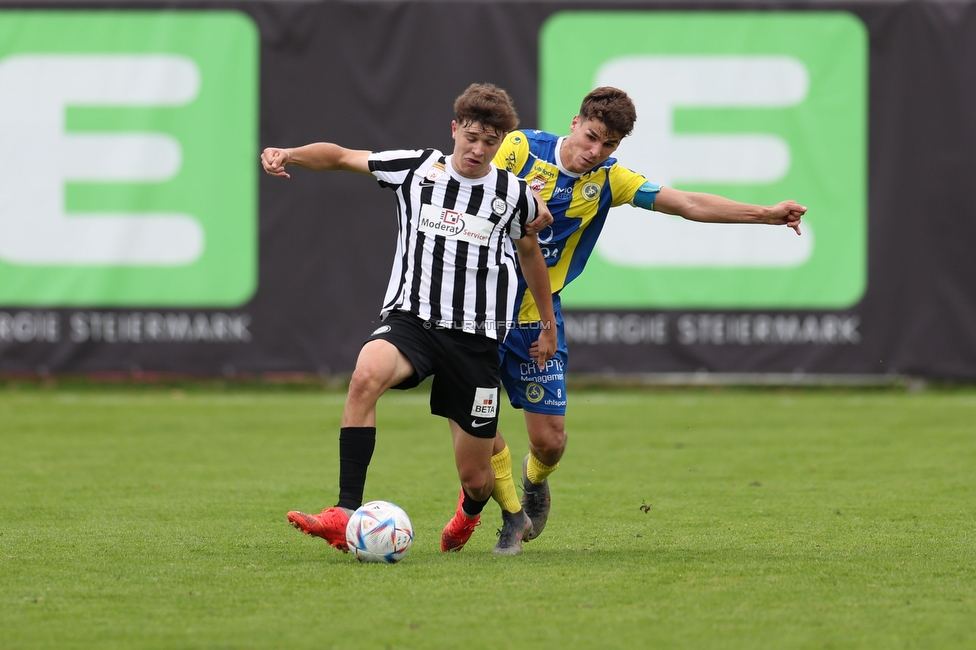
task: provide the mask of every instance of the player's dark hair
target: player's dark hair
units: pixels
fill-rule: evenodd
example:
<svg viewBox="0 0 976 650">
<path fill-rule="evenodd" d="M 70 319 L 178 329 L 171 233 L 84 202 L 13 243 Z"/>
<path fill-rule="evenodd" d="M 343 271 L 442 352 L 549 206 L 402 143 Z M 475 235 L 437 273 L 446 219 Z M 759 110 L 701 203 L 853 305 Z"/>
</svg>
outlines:
<svg viewBox="0 0 976 650">
<path fill-rule="evenodd" d="M 511 99 L 506 91 L 491 84 L 472 84 L 457 98 L 454 104 L 455 116 L 459 125 L 466 126 L 473 124 L 479 124 L 484 128 L 489 128 L 501 134 L 505 134 L 515 129 L 519 123 L 519 119 Z"/>
<path fill-rule="evenodd" d="M 580 120 L 593 119 L 601 121 L 609 131 L 617 133 L 622 137 L 626 137 L 632 133 L 635 122 L 637 118 L 635 105 L 626 92 L 615 87 L 603 86 L 593 90 L 584 98 L 579 111 Z"/>
</svg>

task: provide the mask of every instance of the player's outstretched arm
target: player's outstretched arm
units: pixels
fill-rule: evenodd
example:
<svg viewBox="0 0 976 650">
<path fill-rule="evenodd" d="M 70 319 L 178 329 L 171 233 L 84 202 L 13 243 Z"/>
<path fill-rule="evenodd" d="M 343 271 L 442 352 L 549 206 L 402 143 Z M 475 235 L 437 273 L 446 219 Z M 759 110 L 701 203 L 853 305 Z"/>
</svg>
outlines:
<svg viewBox="0 0 976 650">
<path fill-rule="evenodd" d="M 778 225 L 786 225 L 800 234 L 800 222 L 807 209 L 791 199 L 772 206 L 763 206 L 738 202 L 713 194 L 680 191 L 672 188 L 662 187 L 659 192 L 654 203 L 655 210 L 694 221 L 712 223 L 744 223 Z"/>
<path fill-rule="evenodd" d="M 265 149 L 261 155 L 262 166 L 269 175 L 290 178 L 289 174 L 284 170 L 286 166 L 293 165 L 316 171 L 330 171 L 341 170 L 369 174 L 368 161 L 369 151 L 348 149 L 331 143 L 314 143 L 294 148 L 282 148 L 270 147 Z"/>
<path fill-rule="evenodd" d="M 542 328 L 537 342 L 533 344 L 530 353 L 540 368 L 544 368 L 547 361 L 556 353 L 557 343 L 555 317 L 548 271 L 536 235 L 529 235 L 515 241 L 516 247 L 523 276 L 540 312 Z"/>
</svg>

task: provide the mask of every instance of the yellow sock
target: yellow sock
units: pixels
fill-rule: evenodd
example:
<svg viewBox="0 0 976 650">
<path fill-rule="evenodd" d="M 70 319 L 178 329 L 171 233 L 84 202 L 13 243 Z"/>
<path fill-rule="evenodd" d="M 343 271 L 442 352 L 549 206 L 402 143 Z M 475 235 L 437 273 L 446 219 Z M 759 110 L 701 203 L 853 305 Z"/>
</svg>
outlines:
<svg viewBox="0 0 976 650">
<path fill-rule="evenodd" d="M 495 474 L 495 482 L 491 497 L 507 512 L 515 513 L 521 510 L 521 504 L 517 494 L 513 479 L 511 456 L 509 448 L 506 444 L 503 450 L 491 458 L 491 464 Z"/>
<path fill-rule="evenodd" d="M 546 480 L 547 477 L 557 469 L 558 463 L 552 466 L 548 466 L 541 463 L 535 456 L 530 453 L 526 469 L 526 474 L 530 482 L 535 484 L 539 484 Z"/>
</svg>

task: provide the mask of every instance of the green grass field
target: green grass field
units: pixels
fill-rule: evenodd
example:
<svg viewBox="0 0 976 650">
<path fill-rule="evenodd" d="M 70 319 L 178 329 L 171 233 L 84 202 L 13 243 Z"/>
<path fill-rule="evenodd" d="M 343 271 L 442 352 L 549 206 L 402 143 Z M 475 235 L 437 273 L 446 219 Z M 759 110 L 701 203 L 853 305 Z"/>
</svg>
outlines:
<svg viewBox="0 0 976 650">
<path fill-rule="evenodd" d="M 50 648 L 735 648 L 975 648 L 976 639 L 976 391 L 740 390 L 576 391 L 569 407 L 570 449 L 552 480 L 553 510 L 546 532 L 515 558 L 491 555 L 500 518 L 493 504 L 463 553 L 441 554 L 438 534 L 456 506 L 457 484 L 446 423 L 429 414 L 424 392 L 387 395 L 379 407 L 379 437 L 365 497 L 392 500 L 409 512 L 417 532 L 412 550 L 399 565 L 363 565 L 290 527 L 284 519 L 288 509 L 315 511 L 336 501 L 337 437 L 343 394 L 316 391 L 185 388 L 0 388 L 0 649 Z M 526 451 L 519 414 L 505 407 L 501 421 L 517 464 Z"/>
</svg>

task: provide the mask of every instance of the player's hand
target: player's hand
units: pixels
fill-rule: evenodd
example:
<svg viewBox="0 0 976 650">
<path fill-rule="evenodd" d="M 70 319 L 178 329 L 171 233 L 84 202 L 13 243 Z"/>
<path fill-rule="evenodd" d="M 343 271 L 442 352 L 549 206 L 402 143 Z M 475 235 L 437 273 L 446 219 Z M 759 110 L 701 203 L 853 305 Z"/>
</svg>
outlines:
<svg viewBox="0 0 976 650">
<path fill-rule="evenodd" d="M 545 368 L 548 360 L 555 354 L 557 346 L 556 328 L 550 324 L 550 327 L 542 329 L 538 338 L 530 347 L 530 355 L 535 361 L 538 367 L 541 369 Z"/>
<path fill-rule="evenodd" d="M 788 200 L 780 203 L 773 207 L 771 213 L 771 223 L 780 225 L 784 224 L 795 231 L 799 235 L 801 234 L 800 225 L 802 217 L 808 209 L 804 206 L 799 205 L 796 201 Z"/>
<path fill-rule="evenodd" d="M 290 178 L 290 175 L 284 170 L 289 158 L 288 150 L 276 148 L 266 148 L 261 155 L 261 160 L 263 168 L 269 175 L 286 178 Z"/>
</svg>

